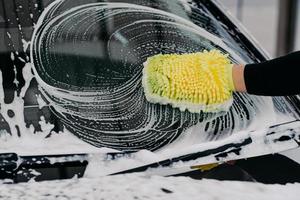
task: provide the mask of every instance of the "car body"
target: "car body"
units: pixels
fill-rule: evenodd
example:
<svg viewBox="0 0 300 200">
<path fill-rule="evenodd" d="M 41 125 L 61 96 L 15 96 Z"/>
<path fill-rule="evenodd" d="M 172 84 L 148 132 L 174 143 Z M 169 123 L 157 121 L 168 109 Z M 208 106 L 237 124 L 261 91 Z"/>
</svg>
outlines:
<svg viewBox="0 0 300 200">
<path fill-rule="evenodd" d="M 40 180 L 70 178 L 75 175 L 82 176 L 92 157 L 101 157 L 103 162 L 114 160 L 117 164 L 119 159 L 128 158 L 134 160 L 139 152 L 146 150 L 158 155 L 152 162 L 147 159 L 132 166 L 120 168 L 107 174 L 144 171 L 150 168 L 164 166 L 168 169 L 157 174 L 167 175 L 191 171 L 190 166 L 240 159 L 293 149 L 299 147 L 299 100 L 298 96 L 282 97 L 260 97 L 239 93 L 234 93 L 234 104 L 228 113 L 205 113 L 193 114 L 177 110 L 165 105 L 154 105 L 145 101 L 140 81 L 143 63 L 149 56 L 161 53 L 184 53 L 216 48 L 229 55 L 233 63 L 263 62 L 269 57 L 236 20 L 229 16 L 217 2 L 204 0 L 194 1 L 131 0 L 113 1 L 52 1 L 40 0 L 36 2 L 20 1 L 4 1 L 1 9 L 0 33 L 4 40 L 0 46 L 2 83 L 1 98 L 1 142 L 1 178 L 12 178 L 15 182 L 26 181 L 31 179 Z M 188 162 L 174 172 L 168 168 L 181 161 Z"/>
</svg>

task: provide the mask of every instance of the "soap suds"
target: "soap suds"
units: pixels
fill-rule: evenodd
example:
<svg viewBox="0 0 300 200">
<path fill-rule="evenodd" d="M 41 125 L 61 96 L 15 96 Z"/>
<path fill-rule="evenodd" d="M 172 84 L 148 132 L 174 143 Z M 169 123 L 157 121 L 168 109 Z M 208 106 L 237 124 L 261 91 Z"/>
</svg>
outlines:
<svg viewBox="0 0 300 200">
<path fill-rule="evenodd" d="M 229 54 L 233 62 L 245 63 L 242 57 L 225 44 L 226 42 L 191 22 L 173 14 L 160 10 L 138 5 L 122 3 L 98 3 L 86 4 L 64 10 L 59 9 L 65 3 L 58 1 L 49 7 L 39 20 L 38 25 L 32 38 L 31 57 L 34 72 L 44 97 L 53 107 L 52 111 L 65 124 L 66 128 L 85 141 L 99 147 L 107 147 L 122 150 L 157 150 L 175 141 L 181 142 L 177 138 L 182 136 L 186 130 L 196 125 L 202 126 L 200 135 L 218 135 L 227 136 L 221 132 L 230 134 L 246 128 L 253 123 L 262 109 L 266 107 L 265 112 L 275 114 L 274 109 L 267 106 L 272 103 L 270 98 L 251 97 L 244 94 L 236 94 L 234 104 L 230 111 L 219 114 L 193 114 L 180 111 L 164 105 L 154 105 L 147 102 L 144 96 L 141 81 L 143 63 L 147 57 L 160 53 L 173 53 L 196 52 L 205 49 L 218 49 Z M 103 47 L 93 62 L 98 62 L 98 68 L 91 66 L 82 59 L 80 51 L 77 57 L 69 59 L 75 47 L 87 47 L 91 49 L 95 48 L 94 42 Z M 111 29 L 107 41 L 101 40 L 93 40 L 100 29 L 95 28 L 95 23 L 104 28 L 110 20 L 119 21 Z M 94 73 L 92 77 L 90 72 L 76 64 L 74 60 L 80 60 L 81 64 L 89 67 Z M 77 36 L 71 41 L 66 37 L 73 34 Z M 60 66 L 74 66 L 66 71 Z M 108 52 L 108 57 L 103 56 L 103 51 Z M 267 120 L 274 123 L 273 117 Z M 61 41 L 68 41 L 62 46 Z"/>
<path fill-rule="evenodd" d="M 21 155 L 44 154 L 89 153 L 94 154 L 94 158 L 90 158 L 96 165 L 90 166 L 105 166 L 103 174 L 115 172 L 122 169 L 158 161 L 166 158 L 202 150 L 209 147 L 214 147 L 227 141 L 235 141 L 236 136 L 246 136 L 249 130 L 264 134 L 268 126 L 295 119 L 296 114 L 287 112 L 284 99 L 252 96 L 245 94 L 234 94 L 234 102 L 231 111 L 217 114 L 192 114 L 163 106 L 149 104 L 144 98 L 141 82 L 142 63 L 150 56 L 160 53 L 176 53 L 193 52 L 216 48 L 230 55 L 230 59 L 234 62 L 243 63 L 253 61 L 252 57 L 238 47 L 233 48 L 232 41 L 227 35 L 222 35 L 224 30 L 211 31 L 218 22 L 210 18 L 210 28 L 206 28 L 209 14 L 193 6 L 193 10 L 198 16 L 193 22 L 169 12 L 144 6 L 122 3 L 87 3 L 74 7 L 66 6 L 68 1 L 55 1 L 44 10 L 36 24 L 31 41 L 22 40 L 24 54 L 30 46 L 30 64 L 29 57 L 21 57 L 18 51 L 11 52 L 11 61 L 21 60 L 24 64 L 22 71 L 25 84 L 9 105 L 4 102 L 4 94 L 2 72 L 0 72 L 0 113 L 9 126 L 9 130 L 0 130 L 0 152 L 15 152 Z M 37 131 L 32 125 L 26 126 L 24 119 L 24 98 L 34 77 L 38 82 L 41 94 L 35 96 L 39 109 L 51 106 L 52 111 L 66 127 L 63 131 L 57 133 L 52 130 L 54 126 L 42 116 L 39 122 L 42 131 Z M 104 147 L 122 150 L 143 150 L 131 156 L 105 162 L 106 153 L 114 150 L 96 147 Z M 99 33 L 107 27 L 105 39 L 99 37 Z M 191 11 L 186 7 L 191 3 L 182 1 L 186 11 Z M 281 148 L 293 148 L 294 144 L 289 144 Z M 13 110 L 13 118 L 8 115 L 8 110 Z M 274 101 L 281 101 L 279 105 L 274 106 Z M 144 149 L 158 150 L 153 153 Z M 253 154 L 258 152 L 249 147 Z M 209 161 L 211 157 L 198 162 Z M 30 18 L 38 18 L 30 13 Z M 20 84 L 15 78 L 15 85 Z M 8 31 L 7 37 L 12 38 Z M 213 140 L 216 143 L 206 143 Z M 95 61 L 98 65 L 91 65 Z M 18 70 L 14 70 L 16 77 Z M 22 31 L 20 23 L 18 28 Z M 111 21 L 115 22 L 112 26 Z"/>
</svg>

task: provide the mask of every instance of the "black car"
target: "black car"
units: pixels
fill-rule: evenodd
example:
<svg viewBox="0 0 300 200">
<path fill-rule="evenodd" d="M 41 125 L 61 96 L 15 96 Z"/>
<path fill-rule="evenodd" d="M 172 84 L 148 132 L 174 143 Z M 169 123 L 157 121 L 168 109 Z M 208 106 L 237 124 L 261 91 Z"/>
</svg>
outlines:
<svg viewBox="0 0 300 200">
<path fill-rule="evenodd" d="M 281 155 L 267 155 L 298 147 L 300 139 L 299 96 L 279 97 L 259 97 L 235 92 L 233 105 L 228 112 L 214 113 L 191 113 L 163 105 L 152 104 L 146 101 L 141 82 L 143 63 L 151 55 L 171 53 L 187 53 L 215 49 L 227 54 L 233 63 L 249 63 L 265 61 L 268 57 L 235 20 L 226 14 L 217 2 L 206 0 L 166 1 L 160 0 L 114 0 L 108 1 L 52 0 L 20 1 L 2 0 L 0 4 L 0 52 L 1 87 L 0 92 L 0 178 L 5 179 L 12 179 L 16 182 L 27 181 L 33 178 L 38 181 L 53 179 L 70 178 L 77 174 L 81 178 L 92 157 L 100 157 L 104 163 L 126 158 L 134 160 L 140 151 L 149 151 L 162 157 L 152 162 L 145 160 L 137 166 L 119 168 L 106 174 L 114 174 L 144 171 L 150 168 L 166 168 L 156 174 L 169 175 L 179 174 L 202 177 L 203 173 L 195 166 L 212 163 L 221 163 L 232 160 L 237 160 L 236 165 L 251 173 L 256 180 L 263 182 L 280 183 L 299 181 L 294 172 L 299 170 L 299 164 Z M 270 170 L 271 163 L 281 161 L 276 169 Z M 283 173 L 272 179 L 277 171 L 283 169 Z M 177 169 L 175 163 L 185 163 Z M 251 158 L 263 155 L 269 156 Z"/>
</svg>

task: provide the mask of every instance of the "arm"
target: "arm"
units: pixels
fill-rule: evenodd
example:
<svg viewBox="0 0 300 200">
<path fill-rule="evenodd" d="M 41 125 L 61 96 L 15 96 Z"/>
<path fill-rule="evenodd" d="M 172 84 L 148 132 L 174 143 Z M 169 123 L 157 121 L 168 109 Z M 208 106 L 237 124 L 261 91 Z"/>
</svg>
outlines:
<svg viewBox="0 0 300 200">
<path fill-rule="evenodd" d="M 247 64 L 246 66 L 240 65 L 235 65 L 233 68 L 233 80 L 235 87 L 236 91 L 241 92 L 247 92 L 250 94 L 270 96 L 283 96 L 300 94 L 300 50 L 299 52 L 295 52 L 282 57 L 281 57 L 257 64 Z"/>
<path fill-rule="evenodd" d="M 244 72 L 245 66 L 243 65 L 234 65 L 232 71 L 233 81 L 235 89 L 235 91 L 240 92 L 247 92 L 244 78 Z"/>
</svg>

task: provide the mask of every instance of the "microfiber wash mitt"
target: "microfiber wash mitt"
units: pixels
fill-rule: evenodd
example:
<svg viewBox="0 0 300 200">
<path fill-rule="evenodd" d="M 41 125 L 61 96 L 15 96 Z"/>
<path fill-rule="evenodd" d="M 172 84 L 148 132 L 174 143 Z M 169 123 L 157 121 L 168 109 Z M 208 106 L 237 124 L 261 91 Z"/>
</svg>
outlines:
<svg viewBox="0 0 300 200">
<path fill-rule="evenodd" d="M 227 55 L 223 54 L 218 50 L 205 51 L 201 52 L 181 54 L 161 54 L 150 57 L 147 60 L 144 64 L 142 84 L 144 88 L 144 92 L 147 100 L 152 103 L 169 104 L 183 111 L 187 110 L 194 113 L 207 112 L 212 112 L 227 111 L 230 107 L 232 103 L 232 91 L 234 91 L 234 86 L 232 78 L 232 69 L 233 65 Z"/>
</svg>

